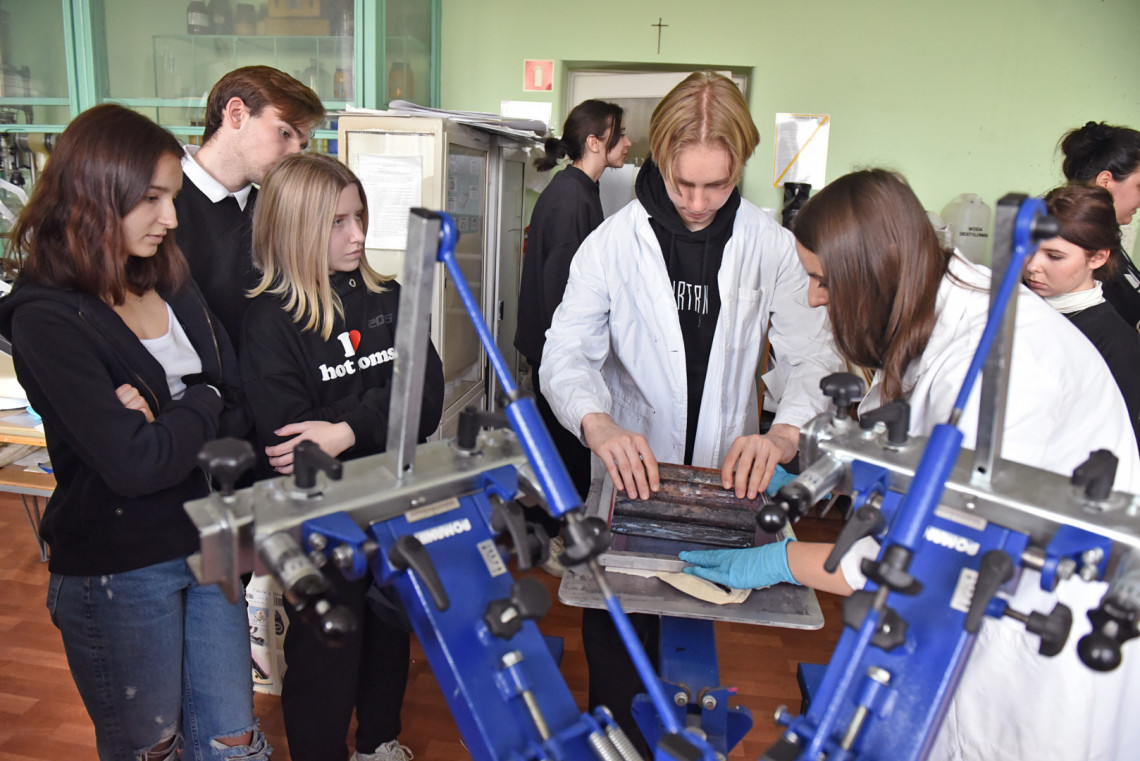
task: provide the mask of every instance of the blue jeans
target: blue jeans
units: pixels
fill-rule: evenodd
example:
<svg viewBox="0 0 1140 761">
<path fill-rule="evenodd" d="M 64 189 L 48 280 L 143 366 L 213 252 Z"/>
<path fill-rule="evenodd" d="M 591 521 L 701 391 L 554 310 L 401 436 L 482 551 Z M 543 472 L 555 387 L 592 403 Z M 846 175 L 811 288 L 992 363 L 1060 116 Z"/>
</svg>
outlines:
<svg viewBox="0 0 1140 761">
<path fill-rule="evenodd" d="M 258 730 L 253 715 L 248 621 L 244 601 L 234 606 L 226 601 L 217 586 L 199 586 L 183 557 L 125 573 L 91 577 L 51 575 L 47 603 L 53 622 L 60 629 L 72 675 L 96 730 L 97 748 L 101 761 L 134 761 L 145 758 L 176 759 L 179 746 L 185 742 L 184 759 L 198 761 L 229 759 L 266 760 L 272 749 Z M 251 745 L 227 746 L 216 738 L 238 737 L 253 730 Z"/>
</svg>

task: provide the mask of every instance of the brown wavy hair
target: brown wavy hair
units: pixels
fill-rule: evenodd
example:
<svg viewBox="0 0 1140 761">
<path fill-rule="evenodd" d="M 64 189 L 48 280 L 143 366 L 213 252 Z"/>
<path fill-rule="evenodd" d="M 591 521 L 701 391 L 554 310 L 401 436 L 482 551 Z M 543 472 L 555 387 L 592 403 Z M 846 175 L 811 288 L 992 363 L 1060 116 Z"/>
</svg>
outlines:
<svg viewBox="0 0 1140 761">
<path fill-rule="evenodd" d="M 276 108 L 281 119 L 304 135 L 325 116 L 325 109 L 319 97 L 313 90 L 290 75 L 273 67 L 258 65 L 239 68 L 226 74 L 214 85 L 207 99 L 206 112 L 206 124 L 202 139 L 203 144 L 207 143 L 220 127 L 223 121 L 225 105 L 234 97 L 240 98 L 250 110 L 251 116 L 259 116 L 267 106 Z"/>
<path fill-rule="evenodd" d="M 903 177 L 886 169 L 869 169 L 848 174 L 827 185 L 805 204 L 795 222 L 794 234 L 801 245 L 819 257 L 828 294 L 828 311 L 838 349 L 844 358 L 857 366 L 882 371 L 883 402 L 905 396 L 911 390 L 903 387 L 903 376 L 909 364 L 923 353 L 936 323 L 936 299 L 939 286 L 948 269 L 950 252 L 942 249 L 922 205 Z"/>
<path fill-rule="evenodd" d="M 169 132 L 142 115 L 116 104 L 103 104 L 81 113 L 64 130 L 11 234 L 5 260 L 5 270 L 41 284 L 88 293 L 112 304 L 122 304 L 128 291 L 139 295 L 151 289 L 178 290 L 188 275 L 188 267 L 173 235 L 167 235 L 152 258 L 133 257 L 126 252 L 122 234 L 122 219 L 143 200 L 150 187 L 160 158 L 168 155 L 180 161 L 182 147 Z"/>
<path fill-rule="evenodd" d="M 1084 250 L 1090 258 L 1096 251 L 1107 250 L 1110 254 L 1104 264 L 1093 271 L 1093 276 L 1100 281 L 1108 280 L 1123 268 L 1124 253 L 1113 198 L 1109 191 L 1099 186 L 1072 184 L 1053 189 L 1044 196 L 1048 213 L 1057 219 L 1061 226 L 1061 237 Z"/>
</svg>

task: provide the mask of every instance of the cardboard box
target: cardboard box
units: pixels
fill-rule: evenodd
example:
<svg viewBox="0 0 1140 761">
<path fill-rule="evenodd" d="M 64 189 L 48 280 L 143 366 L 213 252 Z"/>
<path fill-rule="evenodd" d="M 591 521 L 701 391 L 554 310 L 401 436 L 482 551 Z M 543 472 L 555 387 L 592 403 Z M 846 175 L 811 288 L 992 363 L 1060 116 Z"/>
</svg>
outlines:
<svg viewBox="0 0 1140 761">
<path fill-rule="evenodd" d="M 293 36 L 297 35 L 310 36 L 330 36 L 330 23 L 328 19 L 318 18 L 266 18 L 265 23 L 265 34 L 273 36 Z"/>
<path fill-rule="evenodd" d="M 268 15 L 269 19 L 292 17 L 309 18 L 321 16 L 321 0 L 268 0 Z"/>
</svg>

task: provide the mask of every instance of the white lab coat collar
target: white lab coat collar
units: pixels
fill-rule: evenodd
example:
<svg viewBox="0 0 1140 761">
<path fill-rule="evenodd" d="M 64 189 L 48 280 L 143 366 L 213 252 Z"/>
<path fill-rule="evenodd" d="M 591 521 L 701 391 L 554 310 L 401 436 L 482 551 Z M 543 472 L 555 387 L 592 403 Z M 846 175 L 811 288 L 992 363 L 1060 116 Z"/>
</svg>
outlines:
<svg viewBox="0 0 1140 761">
<path fill-rule="evenodd" d="M 184 174 L 212 203 L 217 203 L 232 195 L 243 212 L 248 201 L 252 187 L 251 183 L 232 193 L 219 182 L 204 168 L 198 163 L 194 157 L 200 147 L 196 145 L 185 145 L 181 163 Z"/>
</svg>

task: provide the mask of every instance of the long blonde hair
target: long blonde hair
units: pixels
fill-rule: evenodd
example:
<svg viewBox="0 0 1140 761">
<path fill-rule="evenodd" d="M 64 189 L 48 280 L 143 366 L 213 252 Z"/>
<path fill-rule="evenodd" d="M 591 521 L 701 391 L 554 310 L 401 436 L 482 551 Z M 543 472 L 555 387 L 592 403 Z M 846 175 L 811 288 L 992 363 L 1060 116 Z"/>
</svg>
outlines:
<svg viewBox="0 0 1140 761">
<path fill-rule="evenodd" d="M 361 182 L 348 168 L 333 158 L 317 154 L 297 154 L 285 158 L 269 172 L 259 192 L 253 216 L 253 261 L 262 276 L 248 295 L 253 297 L 264 292 L 281 298 L 287 311 L 302 330 L 315 332 L 329 340 L 337 316 L 344 317 L 343 304 L 330 284 L 328 249 L 337 203 L 344 188 L 355 184 L 364 205 L 362 223 L 367 230 L 368 220 L 367 199 Z M 364 285 L 372 292 L 382 292 L 393 277 L 380 275 L 361 257 L 360 270 Z"/>
</svg>

